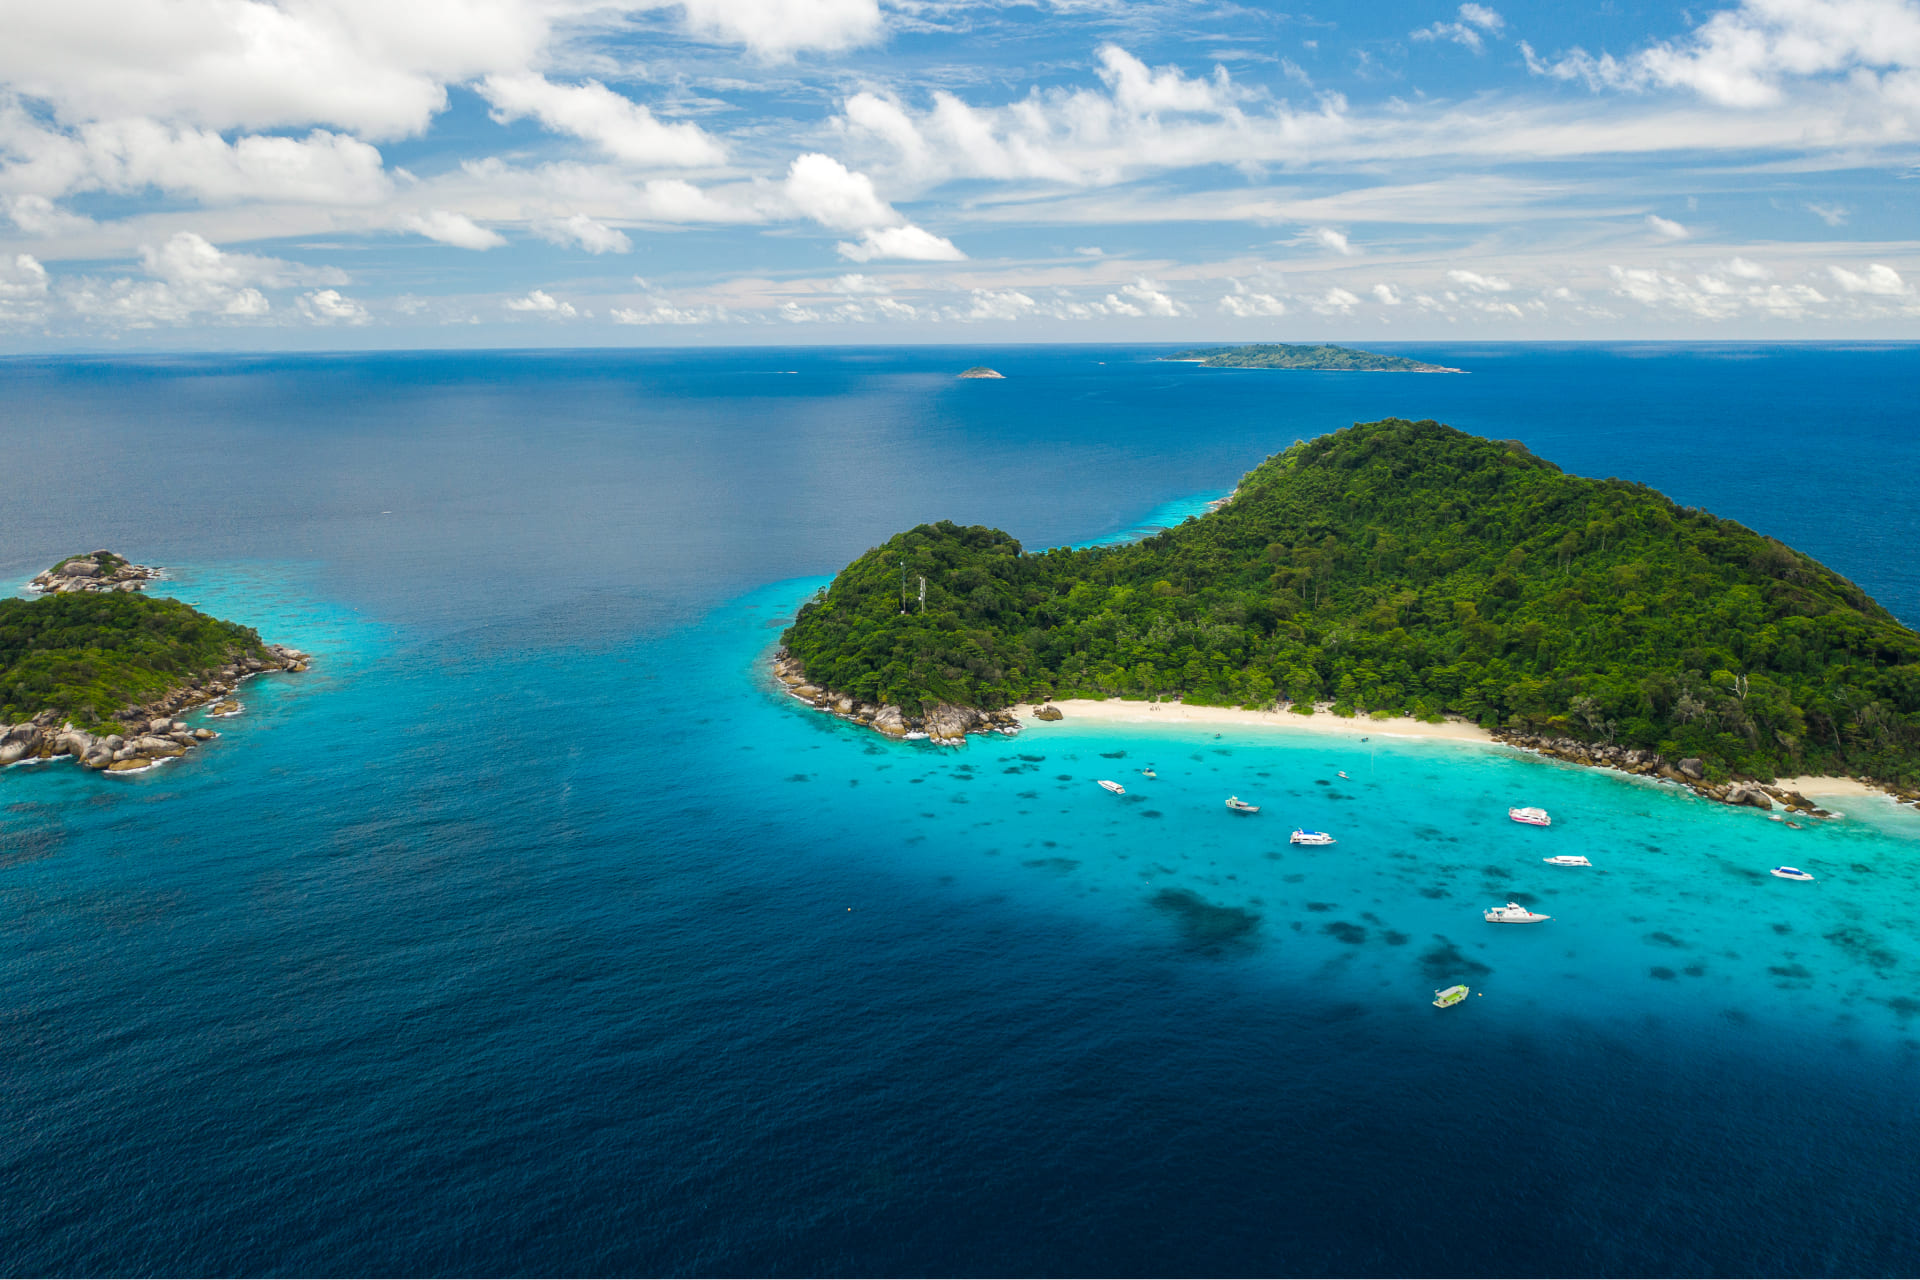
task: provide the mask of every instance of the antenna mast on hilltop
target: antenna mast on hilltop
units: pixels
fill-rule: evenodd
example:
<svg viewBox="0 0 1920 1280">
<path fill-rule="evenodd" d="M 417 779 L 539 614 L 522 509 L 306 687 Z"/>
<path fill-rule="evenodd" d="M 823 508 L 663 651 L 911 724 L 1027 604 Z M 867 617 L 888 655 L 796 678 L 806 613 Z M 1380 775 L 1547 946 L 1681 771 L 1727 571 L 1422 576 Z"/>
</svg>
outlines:
<svg viewBox="0 0 1920 1280">
<path fill-rule="evenodd" d="M 919 612 L 924 615 L 926 592 L 926 580 L 923 575 L 919 577 Z"/>
<path fill-rule="evenodd" d="M 900 562 L 901 577 L 900 582 L 900 593 L 901 601 L 900 614 L 905 615 L 907 611 L 906 606 L 907 595 L 906 590 L 906 582 L 905 563 L 904 558 Z"/>
</svg>

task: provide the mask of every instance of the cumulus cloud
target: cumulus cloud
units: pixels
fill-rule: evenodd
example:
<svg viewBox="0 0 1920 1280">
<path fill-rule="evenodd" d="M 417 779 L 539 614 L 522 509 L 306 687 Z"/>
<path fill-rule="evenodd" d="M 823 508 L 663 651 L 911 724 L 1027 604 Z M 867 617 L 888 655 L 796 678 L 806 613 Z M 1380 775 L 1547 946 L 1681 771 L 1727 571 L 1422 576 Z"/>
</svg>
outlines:
<svg viewBox="0 0 1920 1280">
<path fill-rule="evenodd" d="M 724 309 L 707 307 L 682 308 L 666 297 L 654 295 L 648 297 L 641 306 L 610 309 L 609 315 L 616 324 L 632 326 L 648 326 L 659 325 L 678 326 L 727 322 L 731 317 Z M 637 277 L 635 281 L 646 287 L 645 282 Z"/>
<path fill-rule="evenodd" d="M 1032 297 L 1017 290 L 989 290 L 976 288 L 971 290 L 970 304 L 966 310 L 958 313 L 957 318 L 969 322 L 1014 320 L 1035 310 L 1038 305 Z"/>
<path fill-rule="evenodd" d="M 1347 234 L 1336 229 L 1325 226 L 1309 228 L 1300 238 L 1300 242 L 1314 244 L 1343 256 L 1355 256 L 1359 251 L 1351 245 Z"/>
<path fill-rule="evenodd" d="M 1688 238 L 1690 234 L 1689 229 L 1680 223 L 1656 215 L 1648 214 L 1645 220 L 1647 227 L 1657 235 L 1667 239 L 1680 240 Z"/>
<path fill-rule="evenodd" d="M 1239 319 L 1284 316 L 1287 312 L 1286 304 L 1274 294 L 1251 289 L 1242 282 L 1234 280 L 1234 292 L 1222 297 L 1219 301 L 1220 310 Z"/>
<path fill-rule="evenodd" d="M 334 267 L 316 267 L 274 258 L 223 251 L 196 233 L 179 231 L 160 246 L 142 246 L 140 256 L 143 269 L 152 276 L 176 285 L 200 288 L 235 289 L 253 285 L 276 288 L 307 284 L 349 284 L 347 274 Z"/>
<path fill-rule="evenodd" d="M 1805 317 L 1815 307 L 1828 301 L 1819 291 L 1808 285 L 1734 281 L 1717 272 L 1700 273 L 1690 277 L 1648 268 L 1625 268 L 1614 264 L 1608 270 L 1615 294 L 1654 309 L 1672 311 L 1701 319 L 1724 320 L 1743 315 L 1795 320 Z"/>
<path fill-rule="evenodd" d="M 299 307 L 303 315 L 317 323 L 324 324 L 342 323 L 357 326 L 371 323 L 372 317 L 360 303 L 341 294 L 335 288 L 308 292 L 299 299 Z"/>
<path fill-rule="evenodd" d="M 263 289 L 346 284 L 349 277 L 337 268 L 312 266 L 275 258 L 224 251 L 196 233 L 182 231 L 158 245 L 142 245 L 138 256 L 147 280 L 124 278 L 108 281 L 86 278 L 74 281 L 62 294 L 62 300 L 73 313 L 111 326 L 137 328 L 184 324 L 209 319 L 226 322 L 256 320 L 269 316 L 273 308 Z M 363 323 L 368 318 L 358 305 L 330 288 L 309 293 L 300 302 L 299 311 L 313 320 Z"/>
<path fill-rule="evenodd" d="M 864 231 L 859 242 L 839 242 L 836 247 L 839 253 L 850 260 L 864 262 L 879 259 L 934 261 L 954 261 L 963 259 L 967 256 L 948 240 L 911 225 L 870 229 Z"/>
<path fill-rule="evenodd" d="M 877 0 L 678 0 L 690 29 L 697 34 L 742 44 L 768 59 L 783 59 L 803 50 L 839 50 L 868 43 L 880 35 L 882 18 Z"/>
<path fill-rule="evenodd" d="M 538 220 L 531 227 L 535 234 L 550 242 L 563 247 L 579 247 L 592 254 L 629 253 L 633 243 L 624 233 L 583 214 L 576 214 L 569 217 Z"/>
<path fill-rule="evenodd" d="M 540 289 L 533 289 L 523 297 L 508 300 L 504 305 L 510 311 L 545 314 L 559 318 L 573 318 L 581 313 L 571 304 L 557 299 Z"/>
<path fill-rule="evenodd" d="M 1874 263 L 1862 274 L 1837 266 L 1829 266 L 1828 272 L 1845 293 L 1889 296 L 1904 295 L 1912 291 L 1897 272 L 1882 264 Z"/>
<path fill-rule="evenodd" d="M 506 243 L 504 237 L 488 229 L 481 227 L 464 214 L 442 210 L 432 210 L 423 214 L 409 214 L 402 217 L 399 224 L 404 229 L 415 232 L 429 239 L 456 247 L 481 251 L 501 246 Z"/>
<path fill-rule="evenodd" d="M 1370 292 L 1381 304 L 1389 306 L 1398 306 L 1403 301 L 1392 285 L 1385 283 L 1376 283 L 1371 287 Z"/>
<path fill-rule="evenodd" d="M 1410 33 L 1410 38 L 1416 42 L 1451 41 L 1478 53 L 1485 47 L 1482 32 L 1496 34 L 1505 27 L 1504 18 L 1491 8 L 1473 3 L 1459 5 L 1457 21 L 1437 21 L 1430 26 Z"/>
<path fill-rule="evenodd" d="M 1122 287 L 1117 294 L 1108 294 L 1104 304 L 1114 314 L 1129 316 L 1146 316 L 1171 317 L 1190 313 L 1187 307 L 1172 298 L 1146 277 L 1141 277 Z"/>
<path fill-rule="evenodd" d="M 1469 270 L 1455 269 L 1447 271 L 1447 278 L 1454 283 L 1477 293 L 1504 293 L 1510 291 L 1513 287 L 1510 282 L 1497 276 L 1485 275 Z"/>
<path fill-rule="evenodd" d="M 828 229 L 852 232 L 898 224 L 903 221 L 895 210 L 877 195 L 871 179 L 863 173 L 854 172 L 830 156 L 809 152 L 793 159 L 782 190 L 794 209 Z"/>
<path fill-rule="evenodd" d="M 0 254 L 0 323 L 15 324 L 40 320 L 49 292 L 49 276 L 43 265 L 31 255 L 20 253 L 10 258 Z"/>
<path fill-rule="evenodd" d="M 946 261 L 960 260 L 966 256 L 948 240 L 908 223 L 892 206 L 878 196 L 868 175 L 852 171 L 835 159 L 820 153 L 807 153 L 792 160 L 782 191 L 787 202 L 796 212 L 832 230 L 861 233 L 858 242 L 839 242 L 838 253 L 851 260 L 863 262 L 879 259 Z"/>
<path fill-rule="evenodd" d="M 478 92 L 490 103 L 492 119 L 504 124 L 530 115 L 548 129 L 590 141 L 617 159 L 639 165 L 693 167 L 719 164 L 725 160 L 725 148 L 693 123 L 663 124 L 649 110 L 593 80 L 577 85 L 559 85 L 534 72 L 490 75 L 478 85 Z"/>
<path fill-rule="evenodd" d="M 1312 300 L 1311 305 L 1315 311 L 1324 314 L 1349 314 L 1360 302 L 1359 297 L 1346 289 L 1335 286 L 1329 288 L 1325 293 Z"/>
<path fill-rule="evenodd" d="M 23 234 L 42 237 L 86 231 L 96 226 L 93 220 L 60 208 L 44 196 L 33 194 L 0 196 L 0 209 Z"/>
<path fill-rule="evenodd" d="M 1920 7 L 1908 0 L 1745 0 L 1736 8 L 1719 11 L 1680 41 L 1660 42 L 1621 60 L 1605 54 L 1597 58 L 1577 48 L 1555 61 L 1544 61 L 1522 46 L 1532 72 L 1565 80 L 1581 80 L 1595 88 L 1675 88 L 1688 90 L 1715 104 L 1740 108 L 1770 107 L 1784 100 L 1788 82 L 1870 68 L 1920 69 Z"/>
<path fill-rule="evenodd" d="M 86 123 L 70 130 L 45 124 L 14 107 L 0 106 L 0 154 L 13 157 L 3 170 L 8 184 L 27 194 L 53 199 L 87 190 L 134 194 L 152 189 L 209 203 L 272 200 L 328 205 L 371 204 L 386 198 L 394 188 L 377 148 L 346 135 L 316 129 L 303 138 L 247 135 L 228 140 L 216 131 L 140 118 Z"/>
</svg>

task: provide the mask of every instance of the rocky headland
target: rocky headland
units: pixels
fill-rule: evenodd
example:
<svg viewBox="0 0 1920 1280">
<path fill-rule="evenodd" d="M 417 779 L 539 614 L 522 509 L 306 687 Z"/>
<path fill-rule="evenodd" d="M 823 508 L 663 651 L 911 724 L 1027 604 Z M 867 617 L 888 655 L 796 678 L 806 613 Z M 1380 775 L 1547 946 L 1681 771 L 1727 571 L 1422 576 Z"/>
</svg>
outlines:
<svg viewBox="0 0 1920 1280">
<path fill-rule="evenodd" d="M 1710 780 L 1702 760 L 1693 756 L 1670 761 L 1654 751 L 1585 742 L 1568 737 L 1496 731 L 1494 737 L 1506 744 L 1550 758 L 1590 767 L 1611 769 L 1637 776 L 1655 777 L 1685 786 L 1701 797 L 1725 804 L 1771 810 L 1777 806 L 1789 812 L 1824 818 L 1834 816 L 1801 793 L 1752 778 L 1735 776 L 1724 781 Z M 1920 805 L 1920 791 L 1864 776 L 1856 780 L 1871 789 L 1883 792 L 1899 803 Z"/>
<path fill-rule="evenodd" d="M 69 756 L 87 770 L 128 773 L 176 757 L 218 736 L 209 728 L 191 728 L 177 716 L 208 703 L 221 718 L 240 712 L 231 695 L 249 678 L 272 671 L 305 672 L 310 655 L 289 646 L 263 643 L 251 629 L 211 618 L 174 599 L 126 598 L 159 573 L 106 550 L 65 559 L 32 581 L 44 599 L 0 601 L 0 767 Z M 96 604 L 60 597 L 108 594 Z"/>
<path fill-rule="evenodd" d="M 803 667 L 784 648 L 775 655 L 772 672 L 790 695 L 810 706 L 895 739 L 930 741 L 937 745 L 964 746 L 968 735 L 994 733 L 1014 735 L 1021 729 L 1017 718 L 1008 711 L 990 711 L 942 703 L 931 706 L 922 716 L 909 716 L 898 705 L 878 705 L 820 687 L 808 681 Z"/>
<path fill-rule="evenodd" d="M 176 757 L 220 735 L 207 728 L 190 728 L 175 715 L 209 703 L 220 704 L 248 678 L 271 671 L 306 672 L 310 659 L 304 652 L 281 645 L 266 645 L 266 659 L 248 655 L 210 673 L 187 677 L 180 685 L 148 704 L 123 708 L 115 724 L 99 726 L 94 732 L 75 726 L 62 710 L 48 709 L 17 725 L 0 725 L 0 767 L 31 760 L 70 756 L 84 768 L 100 771 L 122 772 L 145 768 L 167 758 Z M 231 711 L 214 710 L 223 717 L 239 713 L 237 702 Z"/>
<path fill-rule="evenodd" d="M 135 564 L 107 550 L 99 550 L 91 553 L 69 557 L 33 578 L 28 585 L 29 589 L 42 594 L 124 592 L 145 590 L 145 583 L 161 576 L 157 567 Z"/>
</svg>

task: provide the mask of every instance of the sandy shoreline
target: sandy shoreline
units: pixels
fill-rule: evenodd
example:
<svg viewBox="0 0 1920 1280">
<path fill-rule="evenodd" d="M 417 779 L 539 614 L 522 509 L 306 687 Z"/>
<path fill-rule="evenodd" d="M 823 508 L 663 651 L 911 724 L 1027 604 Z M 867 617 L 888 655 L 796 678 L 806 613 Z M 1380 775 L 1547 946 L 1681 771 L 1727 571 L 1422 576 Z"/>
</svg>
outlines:
<svg viewBox="0 0 1920 1280">
<path fill-rule="evenodd" d="M 1043 730 L 1052 723 L 1157 724 L 1313 733 L 1358 738 L 1366 736 L 1482 744 L 1498 744 L 1492 734 L 1465 720 L 1448 720 L 1437 725 L 1402 716 L 1381 720 L 1360 716 L 1346 719 L 1324 711 L 1308 717 L 1287 712 L 1251 711 L 1238 708 L 1191 706 L 1176 702 L 1149 703 L 1144 701 L 1070 699 L 1053 702 L 1066 718 L 1059 722 L 1036 721 L 1032 704 L 1013 708 L 1024 730 Z M 1891 798 L 1883 791 L 1851 777 L 1803 776 L 1779 779 L 1775 786 L 1809 797 Z"/>
<path fill-rule="evenodd" d="M 1469 722 L 1452 719 L 1436 725 L 1405 716 L 1381 720 L 1368 717 L 1344 718 L 1324 712 L 1306 717 L 1289 712 L 1255 711 L 1225 707 L 1191 706 L 1176 702 L 1151 703 L 1143 701 L 1070 699 L 1052 702 L 1069 722 L 1234 726 L 1359 737 L 1366 736 L 1437 739 L 1488 744 L 1496 741 L 1491 734 Z M 1031 728 L 1053 723 L 1035 720 L 1031 704 L 1014 708 L 1024 728 Z"/>
</svg>

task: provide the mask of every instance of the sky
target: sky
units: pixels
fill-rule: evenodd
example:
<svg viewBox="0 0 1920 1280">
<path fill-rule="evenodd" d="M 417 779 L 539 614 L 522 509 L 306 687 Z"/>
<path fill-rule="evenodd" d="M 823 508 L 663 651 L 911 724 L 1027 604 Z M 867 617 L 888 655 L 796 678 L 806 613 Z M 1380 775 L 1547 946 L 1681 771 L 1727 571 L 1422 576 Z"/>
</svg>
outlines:
<svg viewBox="0 0 1920 1280">
<path fill-rule="evenodd" d="M 0 0 L 0 351 L 1074 342 L 1920 339 L 1920 0 L 1750 0 L 1716 6 L 1408 2 L 1265 4 L 1191 0 Z"/>
</svg>

